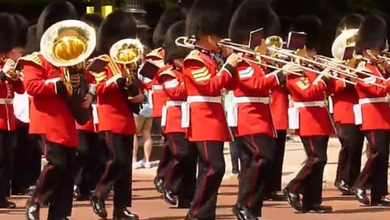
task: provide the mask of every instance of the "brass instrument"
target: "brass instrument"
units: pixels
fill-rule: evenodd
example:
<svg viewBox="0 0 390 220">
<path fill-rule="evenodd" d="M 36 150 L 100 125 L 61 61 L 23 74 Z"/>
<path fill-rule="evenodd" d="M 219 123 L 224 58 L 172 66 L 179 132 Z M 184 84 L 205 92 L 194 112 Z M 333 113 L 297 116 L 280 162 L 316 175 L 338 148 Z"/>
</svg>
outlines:
<svg viewBox="0 0 390 220">
<path fill-rule="evenodd" d="M 76 20 L 66 20 L 54 24 L 45 32 L 41 39 L 40 45 L 41 49 L 41 53 L 46 60 L 53 65 L 63 70 L 64 77 L 63 81 L 68 91 L 67 101 L 77 122 L 81 125 L 85 124 L 91 117 L 91 108 L 86 109 L 81 106 L 88 91 L 88 84 L 85 77 L 85 61 L 90 57 L 94 50 L 96 45 L 96 34 L 94 28 L 83 22 Z"/>
<path fill-rule="evenodd" d="M 110 49 L 110 56 L 115 63 L 123 65 L 125 71 L 122 73 L 126 81 L 126 85 L 131 85 L 133 81 L 137 76 L 138 62 L 143 54 L 144 49 L 142 43 L 137 39 L 133 39 L 129 38 L 120 40 L 113 45 Z"/>
<path fill-rule="evenodd" d="M 5 74 L 7 77 L 15 81 L 16 81 L 23 78 L 23 73 L 20 71 L 16 69 L 12 69 L 5 73 Z M 0 60 L 0 64 L 3 66 L 6 63 L 9 58 L 5 58 Z"/>
</svg>

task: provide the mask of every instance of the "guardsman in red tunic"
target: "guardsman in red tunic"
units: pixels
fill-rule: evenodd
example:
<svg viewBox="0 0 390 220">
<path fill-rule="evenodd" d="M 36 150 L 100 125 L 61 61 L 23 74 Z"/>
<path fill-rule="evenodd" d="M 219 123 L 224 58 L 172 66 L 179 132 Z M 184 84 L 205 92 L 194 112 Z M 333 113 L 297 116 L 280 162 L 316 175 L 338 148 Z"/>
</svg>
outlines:
<svg viewBox="0 0 390 220">
<path fill-rule="evenodd" d="M 0 208 L 15 208 L 16 204 L 7 200 L 9 196 L 11 179 L 12 156 L 13 145 L 14 141 L 12 137 L 16 127 L 16 119 L 14 114 L 13 105 L 14 91 L 20 94 L 24 94 L 24 88 L 19 74 L 15 70 L 15 62 L 11 59 L 7 58 L 7 53 L 13 48 L 17 34 L 17 25 L 12 15 L 5 13 L 0 13 L 0 61 L 1 59 L 0 68 L 0 139 L 1 137 L 0 146 Z"/>
<path fill-rule="evenodd" d="M 303 76 L 290 75 L 287 80 L 287 87 L 294 102 L 293 107 L 289 109 L 289 117 L 291 117 L 289 124 L 290 128 L 295 130 L 300 137 L 308 157 L 304 165 L 297 175 L 287 186 L 284 191 L 291 206 L 298 211 L 305 212 L 319 212 L 317 213 L 331 212 L 332 208 L 328 206 L 322 206 L 322 186 L 324 169 L 327 162 L 327 151 L 329 136 L 335 132 L 325 102 L 325 90 L 327 86 L 327 78 L 309 71 L 304 71 Z M 314 15 L 301 15 L 293 25 L 292 30 L 307 33 L 306 39 L 307 57 L 313 56 L 316 52 L 315 48 L 318 43 L 318 39 L 320 35 L 321 23 L 320 19 Z M 303 202 L 300 201 L 300 194 L 303 194 Z"/>
<path fill-rule="evenodd" d="M 183 120 L 183 126 L 188 127 L 187 134 L 189 141 L 195 142 L 199 156 L 199 170 L 196 193 L 188 214 L 186 219 L 215 219 L 216 215 L 216 206 L 218 190 L 222 181 L 225 171 L 225 164 L 223 152 L 225 141 L 230 141 L 231 137 L 229 128 L 227 124 L 222 103 L 221 92 L 223 88 L 234 84 L 235 68 L 238 61 L 238 55 L 233 53 L 227 59 L 226 63 L 223 67 L 219 68 L 217 61 L 213 59 L 213 53 L 221 51 L 217 43 L 227 35 L 230 7 L 227 1 L 223 0 L 196 0 L 192 6 L 188 14 L 186 21 L 186 35 L 196 37 L 196 50 L 192 51 L 184 60 L 183 68 L 184 80 L 187 91 L 187 104 L 182 108 Z"/>
<path fill-rule="evenodd" d="M 235 137 L 241 138 L 244 144 L 240 150 L 243 158 L 249 158 L 242 165 L 240 176 L 239 190 L 237 202 L 233 209 L 233 212 L 239 220 L 247 220 L 256 219 L 262 216 L 261 212 L 265 190 L 270 181 L 275 155 L 274 137 L 276 137 L 270 106 L 270 89 L 277 87 L 279 84 L 284 82 L 285 78 L 282 71 L 275 71 L 274 73 L 266 75 L 264 70 L 260 65 L 244 60 L 238 63 L 236 69 L 240 79 L 237 88 L 233 89 L 234 96 L 232 105 L 228 112 L 228 120 L 229 126 L 234 128 L 235 133 Z M 236 11 L 232 19 L 229 30 L 229 36 L 233 43 L 248 45 L 250 32 L 257 29 L 262 28 L 266 35 L 274 35 L 280 26 L 279 20 L 267 2 L 259 0 L 244 1 Z M 256 61 L 255 58 L 244 54 L 245 59 Z"/>
<path fill-rule="evenodd" d="M 182 117 L 181 106 L 187 101 L 187 94 L 182 74 L 182 65 L 183 59 L 188 55 L 189 50 L 176 45 L 175 40 L 185 34 L 185 20 L 173 24 L 167 31 L 164 43 L 165 53 L 166 51 L 165 62 L 168 64 L 161 68 L 157 74 L 158 79 L 162 86 L 168 98 L 162 110 L 162 126 L 172 158 L 167 169 L 167 174 L 164 180 L 163 196 L 165 201 L 172 205 L 176 205 L 177 199 L 179 203 L 178 208 L 189 208 L 195 192 L 196 184 L 196 170 L 197 160 L 196 147 L 193 142 L 189 142 L 186 136 L 186 129 L 181 126 Z"/>
<path fill-rule="evenodd" d="M 390 87 L 383 88 L 370 84 L 370 82 L 380 83 L 384 81 L 374 77 L 384 78 L 388 82 L 389 77 L 388 72 L 388 63 L 382 63 L 375 58 L 385 47 L 386 43 L 387 31 L 386 21 L 381 16 L 374 14 L 366 16 L 359 29 L 355 50 L 357 54 L 361 55 L 370 62 L 360 64 L 358 69 L 371 73 L 373 76 L 362 75 L 359 77 L 365 77 L 365 82 L 358 82 L 356 88 L 359 99 L 359 104 L 354 107 L 356 120 L 365 136 L 370 146 L 371 155 L 368 159 L 365 166 L 356 181 L 353 190 L 358 201 L 363 205 L 382 206 L 390 206 L 390 200 L 386 196 L 388 193 L 388 167 L 389 155 L 390 133 L 390 108 L 388 103 L 387 96 Z M 366 193 L 367 188 L 371 190 L 371 202 Z"/>
<path fill-rule="evenodd" d="M 48 164 L 44 167 L 32 196 L 27 203 L 27 211 L 26 215 L 28 220 L 35 220 L 39 219 L 39 209 L 41 205 L 49 205 L 49 210 L 48 219 L 65 219 L 71 215 L 73 195 L 75 156 L 78 140 L 74 116 L 71 107 L 67 101 L 68 94 L 64 82 L 65 78 L 64 69 L 53 65 L 39 52 L 21 58 L 19 61 L 23 67 L 24 77 L 24 83 L 27 93 L 32 97 L 30 111 L 30 134 L 37 134 L 41 135 L 45 147 L 44 151 Z M 41 15 L 38 24 L 38 35 L 44 40 L 48 29 L 60 21 L 68 19 L 76 19 L 77 17 L 74 6 L 68 2 L 58 2 L 47 6 Z M 85 108 L 89 107 L 91 99 L 89 98 L 81 105 Z M 70 27 L 62 27 L 65 29 Z M 43 50 L 48 48 L 40 48 Z"/>
<path fill-rule="evenodd" d="M 107 17 L 102 23 L 98 33 L 97 52 L 102 55 L 101 58 L 107 60 L 108 64 L 102 72 L 98 73 L 94 73 L 97 83 L 96 91 L 98 108 L 99 126 L 99 131 L 104 133 L 111 157 L 107 163 L 105 172 L 96 187 L 95 192 L 91 198 L 93 210 L 100 218 L 107 218 L 107 212 L 105 206 L 105 201 L 113 187 L 114 192 L 113 205 L 114 206 L 113 215 L 113 220 L 139 220 L 138 216 L 130 212 L 127 208 L 132 206 L 132 169 L 133 147 L 134 135 L 136 131 L 133 113 L 134 106 L 138 103 L 142 103 L 144 97 L 134 83 L 130 85 L 126 86 L 126 80 L 121 71 L 125 71 L 123 66 L 116 63 L 107 55 L 114 44 L 120 40 L 129 38 L 135 39 L 137 35 L 136 23 L 131 14 L 120 10 L 116 10 Z M 137 93 L 130 99 L 126 89 L 135 90 Z"/>
<path fill-rule="evenodd" d="M 355 115 L 353 110 L 354 105 L 358 104 L 359 99 L 356 90 L 353 85 L 347 84 L 341 81 L 333 81 L 334 83 L 329 85 L 326 92 L 332 95 L 333 107 L 333 117 L 335 124 L 337 134 L 341 144 L 341 148 L 340 150 L 335 185 L 343 195 L 349 195 L 353 194 L 351 189 L 360 173 L 361 165 L 362 147 L 363 149 L 364 136 L 361 132 L 359 126 L 355 124 Z M 342 33 L 342 31 L 358 28 L 364 18 L 358 14 L 351 14 L 344 17 L 339 24 L 336 37 Z M 344 76 L 339 74 L 339 78 Z"/>
<path fill-rule="evenodd" d="M 180 7 L 173 7 L 175 8 L 168 9 L 162 14 L 159 21 L 153 34 L 153 42 L 155 49 L 146 55 L 146 60 L 151 60 L 156 66 L 161 67 L 165 66 L 164 59 L 165 61 L 164 39 L 166 35 L 168 28 L 175 23 L 185 19 L 185 15 L 183 11 Z M 160 128 L 161 125 L 162 109 L 165 104 L 169 99 L 157 77 L 147 82 L 147 88 L 151 91 L 149 99 L 151 100 L 151 105 L 153 112 L 153 124 Z M 164 151 L 159 163 L 155 180 L 154 178 L 154 183 L 158 192 L 162 193 L 165 178 L 167 174 L 168 169 L 168 165 L 170 164 L 172 157 L 166 138 L 164 138 Z M 163 130 L 161 133 L 165 136 Z"/>
<path fill-rule="evenodd" d="M 78 131 L 79 143 L 77 155 L 78 171 L 75 182 L 75 187 L 74 194 L 77 201 L 84 201 L 89 200 L 91 190 L 93 190 L 104 171 L 107 158 L 107 147 L 101 140 L 98 130 L 98 120 L 95 89 L 96 87 L 96 81 L 92 74 L 86 71 L 86 78 L 91 89 L 90 92 L 94 97 L 92 108 L 93 114 L 89 121 L 84 125 L 77 124 L 76 127 Z M 86 14 L 80 19 L 94 28 L 97 33 L 103 18 L 98 14 Z M 94 55 L 90 56 L 94 58 Z"/>
</svg>

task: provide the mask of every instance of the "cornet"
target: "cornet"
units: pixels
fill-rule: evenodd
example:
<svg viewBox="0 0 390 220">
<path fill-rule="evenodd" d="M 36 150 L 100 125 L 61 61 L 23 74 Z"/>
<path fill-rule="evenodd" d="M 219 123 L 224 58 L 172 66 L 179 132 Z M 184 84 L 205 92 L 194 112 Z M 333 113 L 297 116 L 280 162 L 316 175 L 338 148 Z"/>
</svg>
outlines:
<svg viewBox="0 0 390 220">
<path fill-rule="evenodd" d="M 9 70 L 9 71 L 5 73 L 7 77 L 15 81 L 16 81 L 23 78 L 23 76 L 22 72 L 16 69 L 13 69 Z M 2 65 L 2 66 L 6 63 L 9 58 L 5 58 L 0 60 L 0 65 Z"/>
</svg>

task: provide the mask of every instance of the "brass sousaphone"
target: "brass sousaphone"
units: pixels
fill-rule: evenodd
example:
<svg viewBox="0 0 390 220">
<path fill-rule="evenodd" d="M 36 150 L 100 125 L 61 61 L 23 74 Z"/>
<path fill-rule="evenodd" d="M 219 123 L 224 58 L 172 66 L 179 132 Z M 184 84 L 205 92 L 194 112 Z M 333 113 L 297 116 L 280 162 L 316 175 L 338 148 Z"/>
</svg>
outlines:
<svg viewBox="0 0 390 220">
<path fill-rule="evenodd" d="M 63 80 L 68 92 L 67 100 L 72 110 L 72 112 L 77 122 L 82 125 L 86 123 L 91 116 L 91 110 L 80 107 L 85 97 L 88 92 L 89 86 L 85 78 L 85 61 L 90 57 L 94 50 L 96 45 L 96 33 L 93 27 L 84 22 L 76 20 L 66 20 L 53 24 L 43 35 L 40 43 L 41 53 L 46 60 L 53 65 L 63 70 L 64 76 Z"/>
</svg>

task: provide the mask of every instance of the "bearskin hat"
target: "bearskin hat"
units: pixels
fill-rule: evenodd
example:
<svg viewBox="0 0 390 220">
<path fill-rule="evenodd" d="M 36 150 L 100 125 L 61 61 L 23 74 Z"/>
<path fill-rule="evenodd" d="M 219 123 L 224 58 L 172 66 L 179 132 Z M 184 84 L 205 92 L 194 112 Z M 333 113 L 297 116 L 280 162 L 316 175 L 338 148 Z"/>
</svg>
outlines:
<svg viewBox="0 0 390 220">
<path fill-rule="evenodd" d="M 185 21 L 183 20 L 178 22 L 174 24 L 169 28 L 165 37 L 164 43 L 165 55 L 165 63 L 170 63 L 172 64 L 175 59 L 185 58 L 188 54 L 190 51 L 189 49 L 183 48 L 176 45 L 175 40 L 179 37 L 184 35 L 185 31 Z"/>
<path fill-rule="evenodd" d="M 380 16 L 376 14 L 366 15 L 359 29 L 355 50 L 357 54 L 362 54 L 363 51 L 367 49 L 377 49 L 381 50 L 385 49 L 386 44 L 387 30 L 387 25 L 385 20 Z"/>
<path fill-rule="evenodd" d="M 267 0 L 245 0 L 238 8 L 234 14 L 231 21 L 229 29 L 229 37 L 233 42 L 242 43 L 246 43 L 249 39 L 250 32 L 263 27 L 264 31 L 265 37 L 280 34 L 280 22 L 276 14 L 271 9 Z"/>
<path fill-rule="evenodd" d="M 49 5 L 44 9 L 39 18 L 37 27 L 37 31 L 38 39 L 40 40 L 44 33 L 49 27 L 58 22 L 65 20 L 73 19 L 77 19 L 77 15 L 75 7 L 69 2 L 67 1 L 62 1 L 60 2 L 55 2 Z"/>
<path fill-rule="evenodd" d="M 342 18 L 342 19 L 340 22 L 337 27 L 336 33 L 336 37 L 340 35 L 344 30 L 354 29 L 358 29 L 364 19 L 364 17 L 363 16 L 359 14 L 353 13 L 354 14 L 350 14 Z"/>
<path fill-rule="evenodd" d="M 99 54 L 108 54 L 110 49 L 113 44 L 120 40 L 127 38 L 137 38 L 137 27 L 136 22 L 133 17 L 132 14 L 119 9 L 113 12 L 106 17 L 103 21 L 100 27 L 98 32 L 97 43 L 97 50 Z"/>
<path fill-rule="evenodd" d="M 317 16 L 312 14 L 308 14 L 306 15 L 302 15 L 298 17 L 291 27 L 291 31 L 301 32 L 305 32 L 307 34 L 306 37 L 306 48 L 309 49 L 315 49 L 318 45 L 320 38 L 322 24 L 320 18 Z"/>
<path fill-rule="evenodd" d="M 0 13 L 0 52 L 2 53 L 6 53 L 10 51 L 13 48 L 16 41 L 17 33 L 17 27 L 16 22 L 13 16 L 7 13 Z"/>
<path fill-rule="evenodd" d="M 33 25 L 28 28 L 27 40 L 26 53 L 29 54 L 40 50 L 40 44 L 39 40 L 37 36 L 37 25 Z"/>
<path fill-rule="evenodd" d="M 227 36 L 228 32 L 231 14 L 231 0 L 196 0 L 193 4 L 188 13 L 186 21 L 186 35 L 189 36 L 193 35 L 197 37 L 201 35 L 214 35 L 223 38 Z"/>
<path fill-rule="evenodd" d="M 14 47 L 19 47 L 24 48 L 27 46 L 28 28 L 29 27 L 28 22 L 24 17 L 18 14 L 13 15 L 13 16 L 15 20 L 17 29 L 17 36 L 16 41 Z"/>
<path fill-rule="evenodd" d="M 165 36 L 169 27 L 177 22 L 185 19 L 185 15 L 182 9 L 178 7 L 168 9 L 164 12 L 160 18 L 159 22 L 156 27 L 153 33 L 153 43 L 154 47 L 158 48 L 163 46 Z"/>
<path fill-rule="evenodd" d="M 94 13 L 92 14 L 86 14 L 82 16 L 80 20 L 87 23 L 93 27 L 94 27 L 97 32 L 103 20 L 102 16 L 99 14 Z"/>
</svg>

